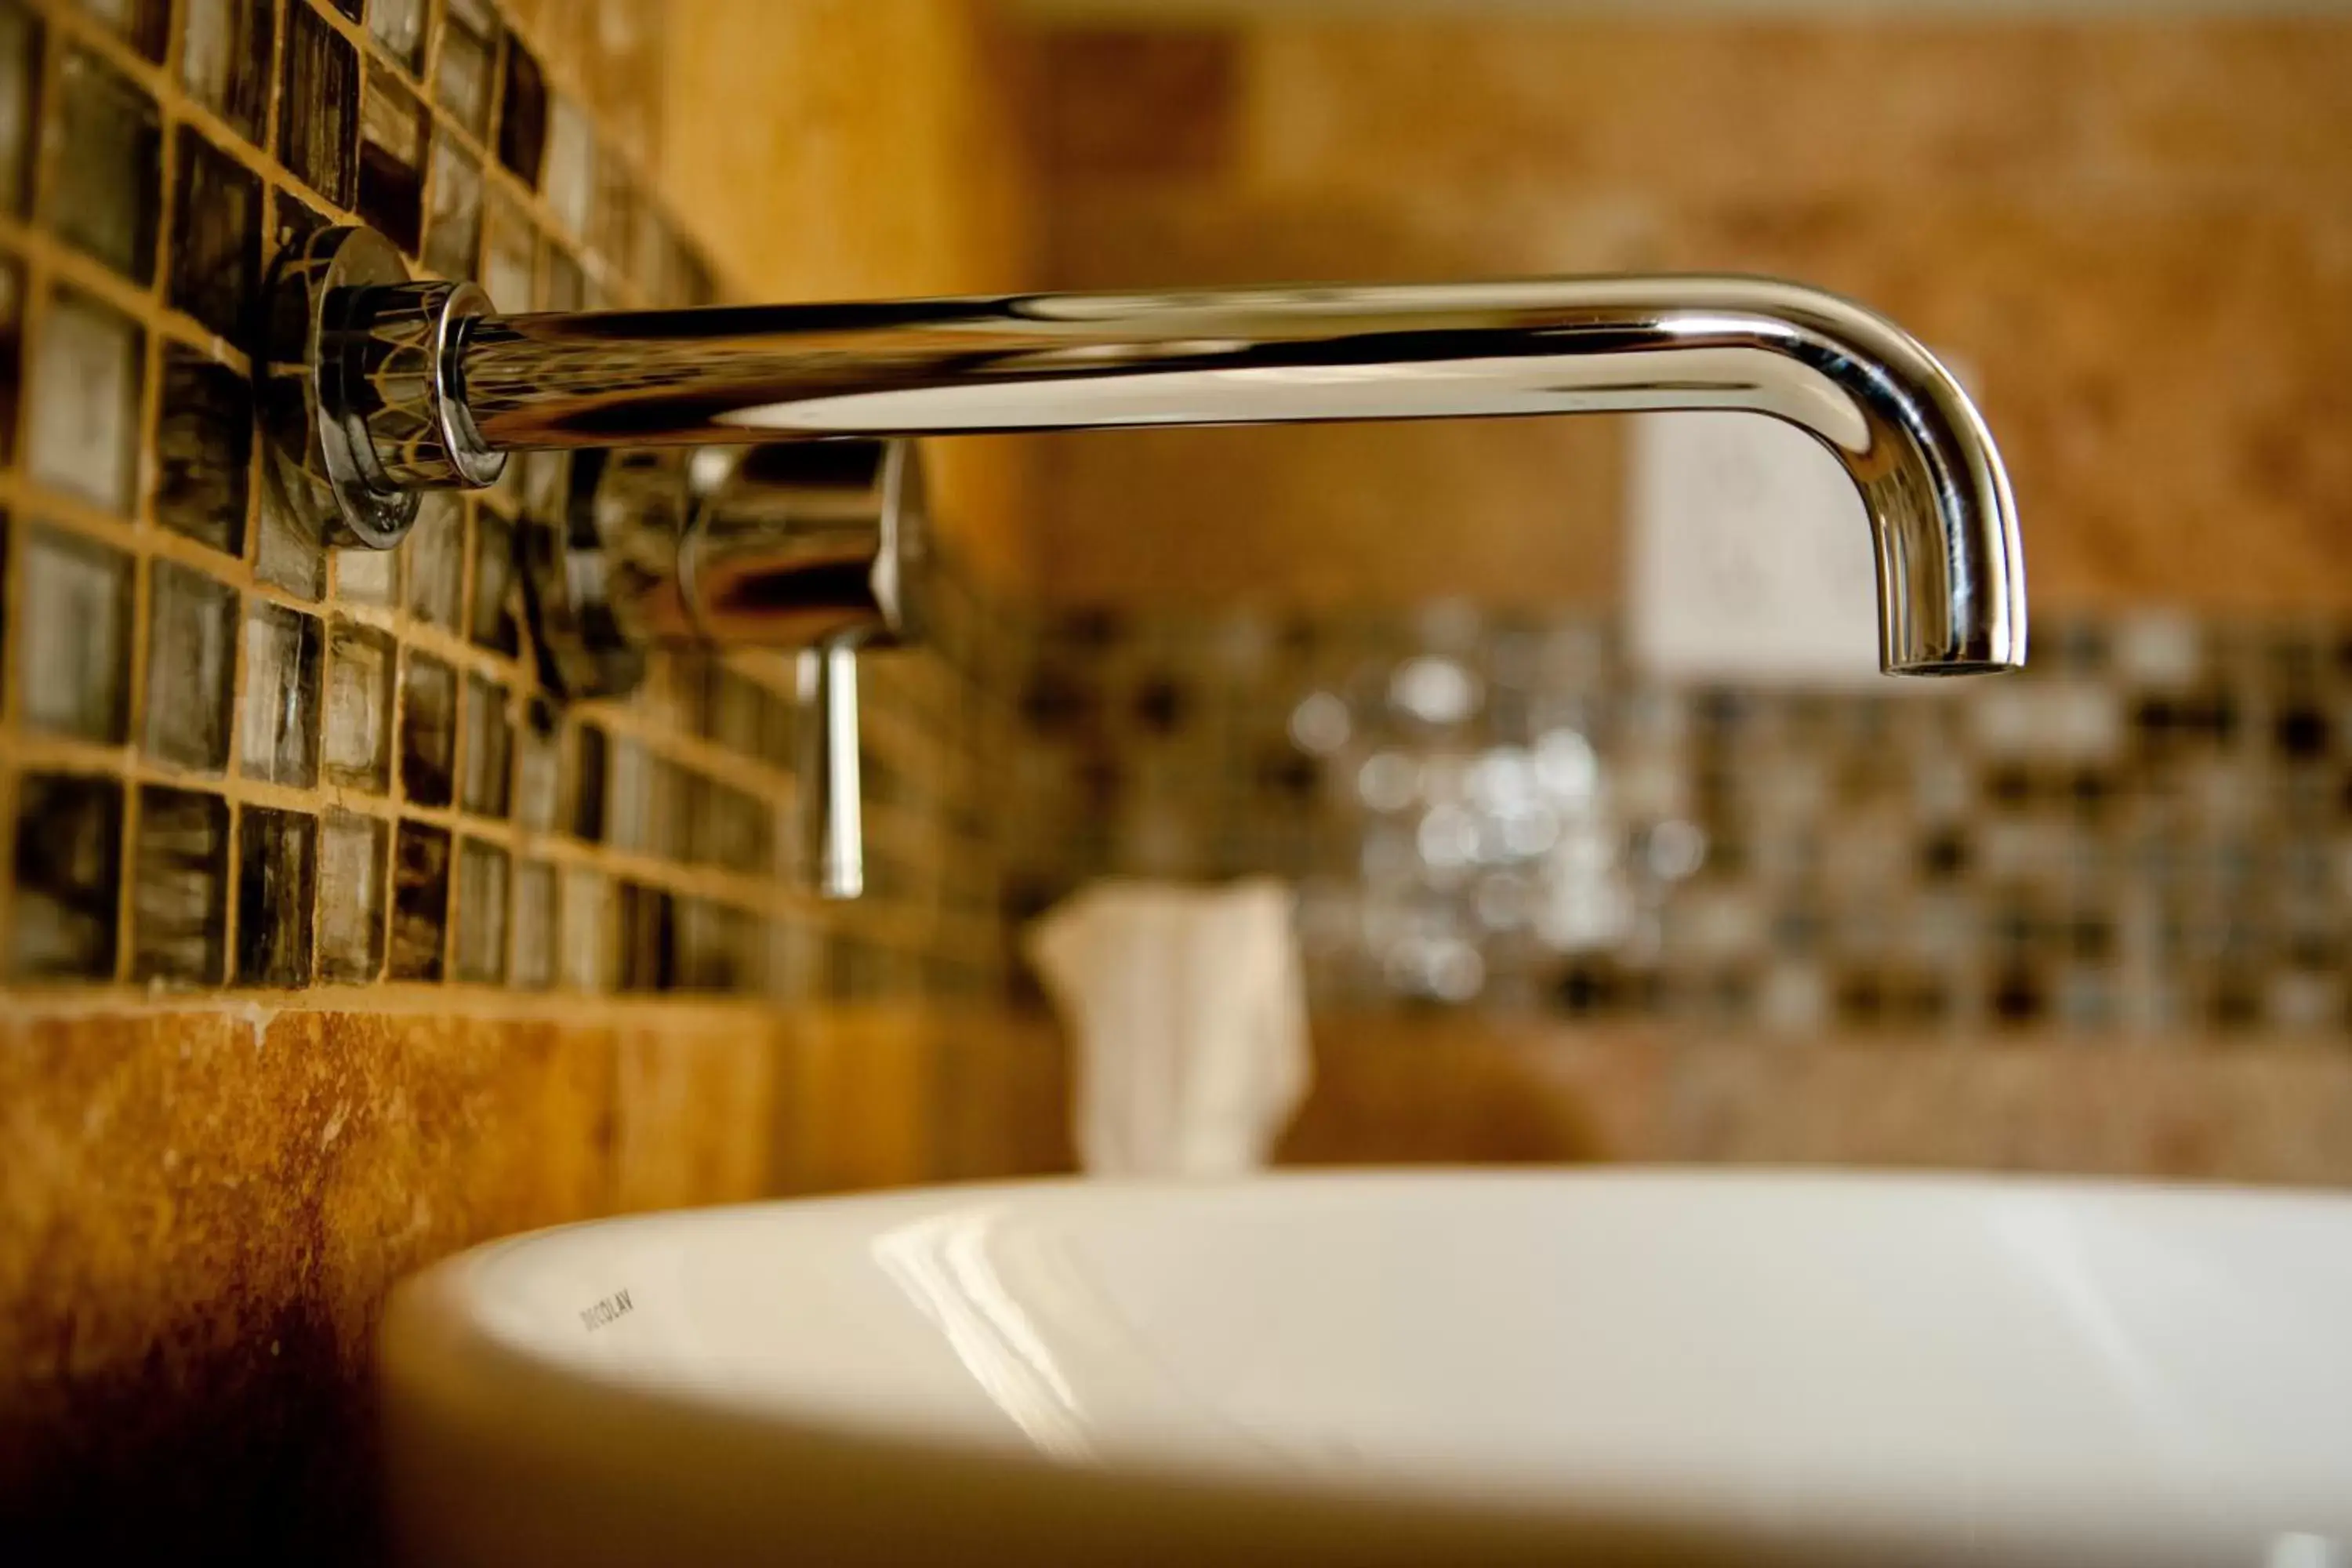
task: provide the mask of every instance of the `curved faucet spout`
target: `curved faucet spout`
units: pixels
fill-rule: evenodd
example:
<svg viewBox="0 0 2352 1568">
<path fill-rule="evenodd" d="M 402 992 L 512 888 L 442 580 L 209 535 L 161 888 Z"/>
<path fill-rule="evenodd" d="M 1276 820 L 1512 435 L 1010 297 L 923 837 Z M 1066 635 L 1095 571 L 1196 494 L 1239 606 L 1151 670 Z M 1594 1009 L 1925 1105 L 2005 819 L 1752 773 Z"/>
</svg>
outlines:
<svg viewBox="0 0 2352 1568">
<path fill-rule="evenodd" d="M 475 285 L 407 280 L 397 249 L 372 230 L 320 229 L 279 255 L 266 316 L 262 410 L 273 437 L 272 487 L 316 513 L 337 542 L 390 547 L 415 521 L 420 488 L 490 485 L 516 449 L 768 444 L 767 453 L 705 465 L 682 527 L 659 504 L 604 506 L 598 460 L 572 463 L 562 525 L 525 530 L 520 554 L 543 674 L 566 695 L 616 695 L 642 678 L 647 647 L 675 641 L 803 647 L 817 748 L 804 767 L 811 883 L 830 897 L 859 889 L 855 649 L 920 637 L 928 531 L 913 437 L 980 432 L 1678 410 L 1748 410 L 1796 424 L 1831 450 L 1861 492 L 1874 536 L 1884 668 L 1905 676 L 1978 673 L 2021 666 L 2027 643 L 2023 572 L 2013 500 L 1994 442 L 1964 392 L 1924 347 L 1880 316 L 1828 294 L 1773 280 L 1720 277 L 1614 278 L 1399 287 L 1256 289 L 502 317 Z"/>
<path fill-rule="evenodd" d="M 1669 277 L 992 298 L 471 319 L 462 324 L 456 375 L 471 427 L 489 449 L 1205 425 L 1705 409 L 1761 412 L 1807 429 L 1840 460 L 1862 494 L 1874 537 L 1883 668 L 1898 674 L 1942 676 L 2020 666 L 2027 641 L 2022 563 L 2011 490 L 1985 423 L 1947 370 L 1918 342 L 1879 315 L 1831 295 L 1780 281 L 1728 277 Z"/>
</svg>

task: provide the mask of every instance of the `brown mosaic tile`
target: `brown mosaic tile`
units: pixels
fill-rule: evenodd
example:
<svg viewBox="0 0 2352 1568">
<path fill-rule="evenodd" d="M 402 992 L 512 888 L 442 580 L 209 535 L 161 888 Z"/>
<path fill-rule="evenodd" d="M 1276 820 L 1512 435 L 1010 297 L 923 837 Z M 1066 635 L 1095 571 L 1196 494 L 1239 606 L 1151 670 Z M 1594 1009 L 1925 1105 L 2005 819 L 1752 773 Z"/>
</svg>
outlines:
<svg viewBox="0 0 2352 1568">
<path fill-rule="evenodd" d="M 21 373 L 22 323 L 24 284 L 22 269 L 12 261 L 0 260 L 0 466 L 15 461 Z"/>
<path fill-rule="evenodd" d="M 509 984 L 520 989 L 543 990 L 554 984 L 557 955 L 557 885 L 554 868 L 543 862 L 523 861 L 515 865 Z"/>
<path fill-rule="evenodd" d="M 316 782 L 323 638 L 319 619 L 255 598 L 247 603 L 244 637 L 244 680 L 241 721 L 241 771 L 247 777 L 307 788 Z"/>
<path fill-rule="evenodd" d="M 254 432 L 251 392 L 247 383 L 231 370 L 179 343 L 164 346 L 156 453 L 160 470 L 153 506 L 157 521 L 233 557 L 242 556 L 246 534 Z"/>
<path fill-rule="evenodd" d="M 58 80 L 60 106 L 58 167 L 68 173 L 53 182 L 48 222 L 58 237 L 137 282 L 144 283 L 152 272 L 156 245 L 156 216 L 160 212 L 161 121 L 155 104 L 146 93 L 96 56 L 79 47 L 67 48 Z"/>
<path fill-rule="evenodd" d="M 122 786 L 115 780 L 37 773 L 23 776 L 17 784 L 11 971 L 24 979 L 107 979 L 115 973 L 123 812 Z"/>
<path fill-rule="evenodd" d="M 134 49 L 151 60 L 162 61 L 168 35 L 169 0 L 79 0 L 80 9 L 114 31 Z"/>
<path fill-rule="evenodd" d="M 445 6 L 436 87 L 438 102 L 479 140 L 488 132 L 493 99 L 493 76 L 500 30 L 495 11 L 482 0 L 453 0 Z"/>
<path fill-rule="evenodd" d="M 519 42 L 510 42 L 506 51 L 502 104 L 500 110 L 498 146 L 499 161 L 528 186 L 538 186 L 547 132 L 547 92 L 537 59 Z"/>
<path fill-rule="evenodd" d="M 436 981 L 443 977 L 449 905 L 450 837 L 445 830 L 405 820 L 400 825 L 395 843 L 390 960 L 390 975 L 395 980 Z"/>
<path fill-rule="evenodd" d="M 425 258 L 428 267 L 449 278 L 473 279 L 479 275 L 481 224 L 481 174 L 476 161 L 451 138 L 445 134 L 436 137 L 433 153 L 431 218 L 426 238 Z"/>
<path fill-rule="evenodd" d="M 373 0 L 367 12 L 371 34 L 392 58 L 413 76 L 421 74 L 424 66 L 428 0 Z"/>
<path fill-rule="evenodd" d="M 312 9 L 308 0 L 288 0 L 288 26 L 284 49 L 278 146 L 279 158 L 294 174 L 337 206 L 352 205 L 357 169 L 360 64 L 353 47 Z"/>
<path fill-rule="evenodd" d="M 461 983 L 503 984 L 507 976 L 507 927 L 509 912 L 509 859 L 503 849 L 471 838 L 461 841 L 458 861 L 455 974 Z"/>
<path fill-rule="evenodd" d="M 180 76 L 191 97 L 214 110 L 236 132 L 257 145 L 263 141 L 268 110 L 278 0 L 184 0 Z"/>
<path fill-rule="evenodd" d="M 132 861 L 131 977 L 139 981 L 163 981 L 187 985 L 215 985 L 226 980 L 229 835 L 229 812 L 226 802 L 212 795 L 149 785 L 140 790 L 136 849 Z"/>
<path fill-rule="evenodd" d="M 524 721 L 514 729 L 513 813 L 519 826 L 534 831 L 544 832 L 556 830 L 562 801 L 562 742 L 551 706 L 534 700 L 526 710 Z"/>
<path fill-rule="evenodd" d="M 411 614 L 424 620 L 453 630 L 459 623 L 464 569 L 464 521 L 462 502 L 446 492 L 436 492 L 422 500 L 417 519 L 402 548 L 408 560 L 408 606 Z"/>
<path fill-rule="evenodd" d="M 245 343 L 259 289 L 262 195 L 258 179 L 187 125 L 178 131 L 170 300 L 221 337 Z"/>
<path fill-rule="evenodd" d="M 321 601 L 327 592 L 328 553 L 322 536 L 321 520 L 295 509 L 282 486 L 273 481 L 263 486 L 259 499 L 257 542 L 254 572 L 263 580 L 307 602 Z"/>
<path fill-rule="evenodd" d="M 593 844 L 604 841 L 607 826 L 607 796 L 610 747 L 604 731 L 593 723 L 582 723 L 574 731 L 569 797 L 568 827 L 572 836 L 584 843 Z"/>
<path fill-rule="evenodd" d="M 541 308 L 536 285 L 539 237 L 520 207 L 493 192 L 487 207 L 485 248 L 479 281 L 499 311 L 522 313 Z"/>
<path fill-rule="evenodd" d="M 394 73 L 373 62 L 369 63 L 360 114 L 357 205 L 361 216 L 408 253 L 419 252 L 423 234 L 427 125 L 424 110 Z"/>
<path fill-rule="evenodd" d="M 400 776 L 405 797 L 423 805 L 446 806 L 452 803 L 457 746 L 458 692 L 457 678 L 446 663 L 420 653 L 410 653 L 405 661 L 400 731 Z"/>
<path fill-rule="evenodd" d="M 461 807 L 469 813 L 492 817 L 505 817 L 509 805 L 513 732 L 508 691 L 501 686 L 475 674 L 467 676 L 464 711 L 463 778 L 459 795 Z"/>
<path fill-rule="evenodd" d="M 599 872 L 582 867 L 566 867 L 562 871 L 560 928 L 562 984 L 573 991 L 593 995 L 611 989 L 614 980 L 608 880 Z"/>
<path fill-rule="evenodd" d="M 334 575 L 332 591 L 339 603 L 392 609 L 402 605 L 408 552 L 404 547 L 383 552 L 362 548 L 337 549 L 333 553 Z"/>
<path fill-rule="evenodd" d="M 590 210 L 596 180 L 596 151 L 592 125 L 585 114 L 568 99 L 555 98 L 549 114 L 545 160 L 544 195 L 561 230 L 575 240 L 584 240 L 588 237 Z"/>
<path fill-rule="evenodd" d="M 323 818 L 320 838 L 320 905 L 318 935 L 319 970 L 321 980 L 345 984 L 364 984 L 375 980 L 384 969 L 388 908 L 387 825 L 380 819 L 331 810 Z"/>
<path fill-rule="evenodd" d="M 23 720 L 31 728 L 108 744 L 123 740 L 128 718 L 131 571 L 129 557 L 96 542 L 41 527 L 27 531 L 19 562 L 22 625 L 14 658 Z"/>
<path fill-rule="evenodd" d="M 238 821 L 236 980 L 239 984 L 292 987 L 307 986 L 311 981 L 318 856 L 318 818 L 308 814 L 247 805 L 239 809 Z"/>
<path fill-rule="evenodd" d="M 520 591 L 515 561 L 515 537 L 511 523 L 487 510 L 478 510 L 475 516 L 472 597 L 469 623 L 469 634 L 476 644 L 511 657 L 520 650 Z"/>
<path fill-rule="evenodd" d="M 380 631 L 340 619 L 333 626 L 330 639 L 322 747 L 326 777 L 331 783 L 382 794 L 389 788 L 393 744 L 396 651 L 392 638 Z"/>
<path fill-rule="evenodd" d="M 49 487 L 119 514 L 132 510 L 137 481 L 144 336 L 135 321 L 90 297 L 62 287 L 53 294 L 41 332 L 30 346 L 25 459 L 32 477 Z"/>
<path fill-rule="evenodd" d="M 186 770 L 218 774 L 227 764 L 234 692 L 233 680 L 240 623 L 236 591 L 205 574 L 172 562 L 156 561 L 151 570 L 143 750 L 152 758 Z"/>
<path fill-rule="evenodd" d="M 18 0 L 7 0 L 0 5 L 0 212 L 21 216 L 31 196 L 33 158 L 38 141 L 37 113 L 40 78 L 42 28 L 39 20 Z"/>
</svg>

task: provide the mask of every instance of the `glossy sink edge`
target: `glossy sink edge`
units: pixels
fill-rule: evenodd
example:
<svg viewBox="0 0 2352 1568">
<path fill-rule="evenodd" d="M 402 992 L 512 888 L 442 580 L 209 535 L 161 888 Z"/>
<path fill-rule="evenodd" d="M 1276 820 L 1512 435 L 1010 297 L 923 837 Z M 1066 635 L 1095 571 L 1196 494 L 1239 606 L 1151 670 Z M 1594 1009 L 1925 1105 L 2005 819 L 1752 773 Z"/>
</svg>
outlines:
<svg viewBox="0 0 2352 1568">
<path fill-rule="evenodd" d="M 956 1561 L 1033 1564 L 1486 1563 L 1894 1564 L 2140 1561 L 2103 1555 L 2038 1553 L 2030 1540 L 1923 1559 L 1918 1540 L 1830 1520 L 1759 1532 L 1721 1521 L 1663 1519 L 1636 1506 L 1517 1510 L 1505 1499 L 1457 1502 L 1394 1495 L 1334 1479 L 1305 1483 L 1122 1463 L 1118 1468 L 1071 1467 L 1038 1454 L 726 1408 L 703 1397 L 583 1380 L 502 1340 L 469 1315 L 469 1273 L 545 1231 L 495 1242 L 433 1267 L 397 1290 L 384 1320 L 383 1374 L 402 1396 L 385 1401 L 389 1478 L 404 1563 L 604 1564 L 937 1562 L 940 1519 L 960 1522 Z M 2302 1198 L 2321 1194 L 2208 1185 L 1791 1167 L 1738 1174 L 1760 1184 L 1822 1182 Z M 908 1212 L 1079 1184 L 1055 1180 L 779 1201 L 749 1208 L 904 1204 Z M 1496 1170 L 1280 1173 L 1271 1182 L 1496 1177 Z M 1526 1174 L 1595 1180 L 1725 1180 L 1727 1172 L 1648 1167 L 1638 1172 L 1557 1170 Z M 587 1227 L 660 1223 L 677 1216 L 647 1215 L 584 1222 Z"/>
</svg>

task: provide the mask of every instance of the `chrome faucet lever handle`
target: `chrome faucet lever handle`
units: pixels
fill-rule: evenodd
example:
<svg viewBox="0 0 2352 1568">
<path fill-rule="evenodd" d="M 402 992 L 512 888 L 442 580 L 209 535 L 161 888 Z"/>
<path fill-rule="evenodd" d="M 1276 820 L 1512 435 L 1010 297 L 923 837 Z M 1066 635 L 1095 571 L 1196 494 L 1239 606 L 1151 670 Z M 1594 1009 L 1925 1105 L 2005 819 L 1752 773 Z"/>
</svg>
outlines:
<svg viewBox="0 0 2352 1568">
<path fill-rule="evenodd" d="M 850 440 L 701 448 L 686 467 L 682 496 L 675 465 L 589 450 L 573 455 L 561 527 L 526 530 L 520 556 L 543 676 L 566 697 L 620 696 L 641 682 L 653 647 L 796 649 L 793 678 L 799 710 L 797 830 L 792 879 L 826 899 L 854 899 L 863 890 L 857 661 L 866 650 L 895 647 L 922 636 L 930 533 L 920 451 L 913 441 Z"/>
<path fill-rule="evenodd" d="M 826 900 L 844 900 L 860 898 L 865 887 L 859 713 L 856 647 L 849 641 L 835 641 L 801 651 L 796 659 L 800 722 L 795 880 Z"/>
</svg>

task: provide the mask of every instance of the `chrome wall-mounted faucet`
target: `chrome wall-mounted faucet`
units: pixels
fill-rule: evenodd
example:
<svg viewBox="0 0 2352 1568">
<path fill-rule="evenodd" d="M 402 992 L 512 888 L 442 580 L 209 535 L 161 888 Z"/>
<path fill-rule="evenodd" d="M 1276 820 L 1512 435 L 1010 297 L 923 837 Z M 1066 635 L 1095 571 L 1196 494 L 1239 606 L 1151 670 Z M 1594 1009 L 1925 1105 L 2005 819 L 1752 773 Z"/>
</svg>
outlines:
<svg viewBox="0 0 2352 1568">
<path fill-rule="evenodd" d="M 389 547 L 413 520 L 420 489 L 495 483 L 510 451 L 794 443 L 701 466 L 678 526 L 649 530 L 576 507 L 556 558 L 530 563 L 538 634 L 560 684 L 578 695 L 616 690 L 648 642 L 802 647 L 804 689 L 822 713 L 808 771 L 816 885 L 834 897 L 857 892 L 855 649 L 918 636 L 926 528 L 910 437 L 962 433 L 1695 409 L 1755 411 L 1799 426 L 1835 455 L 1862 494 L 1874 541 L 1882 668 L 1901 676 L 1967 674 L 2018 668 L 2026 655 L 2026 602 L 2013 498 L 1992 437 L 1958 384 L 1923 346 L 1877 314 L 1790 283 L 1730 277 L 1600 278 L 1418 286 L 1255 289 L 500 316 L 474 285 L 411 281 L 390 242 L 363 228 L 319 232 L 281 259 L 271 289 L 264 396 L 281 483 L 333 542 Z"/>
</svg>

